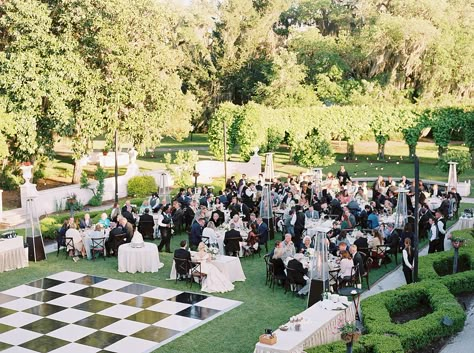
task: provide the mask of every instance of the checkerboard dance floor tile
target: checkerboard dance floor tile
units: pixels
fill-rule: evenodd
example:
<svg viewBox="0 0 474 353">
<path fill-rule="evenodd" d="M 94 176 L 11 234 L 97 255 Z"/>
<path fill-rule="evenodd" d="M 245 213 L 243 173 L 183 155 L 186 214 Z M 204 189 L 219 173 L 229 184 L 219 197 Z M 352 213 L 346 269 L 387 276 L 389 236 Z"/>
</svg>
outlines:
<svg viewBox="0 0 474 353">
<path fill-rule="evenodd" d="M 199 294 L 179 291 L 66 271 L 0 292 L 0 351 L 7 353 L 87 353 L 108 352 L 141 353 L 150 352 L 226 312 L 238 306 L 241 302 Z"/>
</svg>

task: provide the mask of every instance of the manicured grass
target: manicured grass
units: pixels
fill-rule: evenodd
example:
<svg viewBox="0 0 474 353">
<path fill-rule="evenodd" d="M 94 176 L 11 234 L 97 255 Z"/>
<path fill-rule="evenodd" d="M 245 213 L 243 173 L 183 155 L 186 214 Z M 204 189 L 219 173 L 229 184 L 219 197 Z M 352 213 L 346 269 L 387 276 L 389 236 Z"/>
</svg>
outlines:
<svg viewBox="0 0 474 353">
<path fill-rule="evenodd" d="M 292 316 L 306 309 L 306 301 L 294 296 L 289 293 L 285 295 L 283 288 L 276 286 L 273 292 L 265 283 L 265 266 L 263 258 L 257 256 L 241 259 L 244 272 L 247 278 L 246 282 L 236 282 L 234 291 L 227 293 L 213 295 L 243 302 L 239 307 L 194 330 L 157 350 L 156 352 L 165 353 L 185 352 L 190 353 L 252 352 L 260 334 L 264 332 L 265 328 L 276 328 L 287 321 Z M 48 260 L 36 263 L 31 263 L 29 268 L 8 272 L 1 274 L 0 291 L 58 272 L 67 270 L 164 287 L 173 289 L 189 291 L 189 286 L 183 282 L 167 281 L 170 272 L 172 261 L 172 254 L 160 253 L 160 259 L 165 265 L 158 273 L 132 274 L 117 272 L 117 258 L 99 259 L 95 261 L 81 260 L 77 263 L 65 258 L 65 253 L 61 252 L 58 258 L 55 253 L 49 254 Z M 371 272 L 371 283 L 395 267 L 394 262 L 386 266 Z M 180 241 L 187 236 L 184 232 L 173 237 L 171 249 L 176 249 Z M 191 291 L 200 291 L 195 283 Z M 281 234 L 276 234 L 278 240 Z"/>
</svg>

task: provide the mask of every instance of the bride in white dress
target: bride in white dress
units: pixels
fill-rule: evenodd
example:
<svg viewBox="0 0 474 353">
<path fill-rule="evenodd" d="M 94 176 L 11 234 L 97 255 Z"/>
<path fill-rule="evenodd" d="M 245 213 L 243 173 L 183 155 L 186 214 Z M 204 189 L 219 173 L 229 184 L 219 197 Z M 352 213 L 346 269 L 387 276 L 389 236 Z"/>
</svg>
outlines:
<svg viewBox="0 0 474 353">
<path fill-rule="evenodd" d="M 206 277 L 203 279 L 201 291 L 210 293 L 217 292 L 222 293 L 234 290 L 234 285 L 221 273 L 219 269 L 210 262 L 211 261 L 210 254 L 206 252 L 207 248 L 205 244 L 201 242 L 198 247 L 198 251 L 193 259 L 193 261 L 201 263 L 201 272 L 206 274 Z"/>
</svg>

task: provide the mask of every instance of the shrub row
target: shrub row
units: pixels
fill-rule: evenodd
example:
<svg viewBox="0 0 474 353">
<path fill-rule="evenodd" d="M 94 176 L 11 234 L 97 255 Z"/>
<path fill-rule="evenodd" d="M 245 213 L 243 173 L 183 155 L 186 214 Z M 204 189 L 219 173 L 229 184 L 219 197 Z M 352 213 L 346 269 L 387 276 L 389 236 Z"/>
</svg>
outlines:
<svg viewBox="0 0 474 353">
<path fill-rule="evenodd" d="M 403 353 L 404 351 L 399 339 L 393 336 L 372 334 L 362 335 L 359 341 L 353 345 L 353 353 Z M 307 353 L 337 353 L 344 352 L 346 348 L 342 341 L 332 343 L 311 348 L 306 350 Z"/>
<path fill-rule="evenodd" d="M 440 283 L 433 281 L 424 281 L 379 294 L 362 301 L 361 306 L 363 313 L 364 324 L 367 329 L 368 333 L 383 335 L 384 334 L 394 335 L 398 337 L 405 351 L 415 351 L 435 340 L 444 337 L 450 336 L 463 328 L 465 319 L 465 313 L 447 287 Z M 391 314 L 413 310 L 421 302 L 426 300 L 434 312 L 423 317 L 400 324 L 392 323 Z M 449 318 L 450 324 L 442 324 Z"/>
<path fill-rule="evenodd" d="M 444 276 L 452 273 L 453 254 L 454 250 L 431 254 L 427 256 L 423 256 L 419 258 L 419 266 L 418 277 L 419 281 L 434 279 L 439 279 L 440 275 Z M 474 243 L 469 230 L 464 230 L 462 231 L 457 231 L 453 232 L 453 235 L 467 240 L 466 245 L 459 249 L 460 258 L 459 259 L 459 270 L 462 271 L 470 270 L 474 269 Z"/>
</svg>

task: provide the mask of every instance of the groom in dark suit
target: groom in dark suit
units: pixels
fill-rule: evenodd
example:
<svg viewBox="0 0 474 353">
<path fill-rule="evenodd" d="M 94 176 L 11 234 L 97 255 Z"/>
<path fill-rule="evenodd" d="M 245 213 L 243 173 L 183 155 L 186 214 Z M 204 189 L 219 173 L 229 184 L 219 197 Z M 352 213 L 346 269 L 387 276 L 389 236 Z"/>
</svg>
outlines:
<svg viewBox="0 0 474 353">
<path fill-rule="evenodd" d="M 239 254 L 240 250 L 240 244 L 239 242 L 243 240 L 239 231 L 235 230 L 235 225 L 231 222 L 230 227 L 231 229 L 225 233 L 224 241 L 226 254 L 231 256 L 235 253 Z"/>
<path fill-rule="evenodd" d="M 188 278 L 189 274 L 190 273 L 186 273 L 188 268 L 186 265 L 187 260 L 191 261 L 191 253 L 186 249 L 187 245 L 187 241 L 183 239 L 180 243 L 180 248 L 179 248 L 174 251 L 175 265 L 177 273 L 181 281 L 184 278 Z"/>
</svg>

